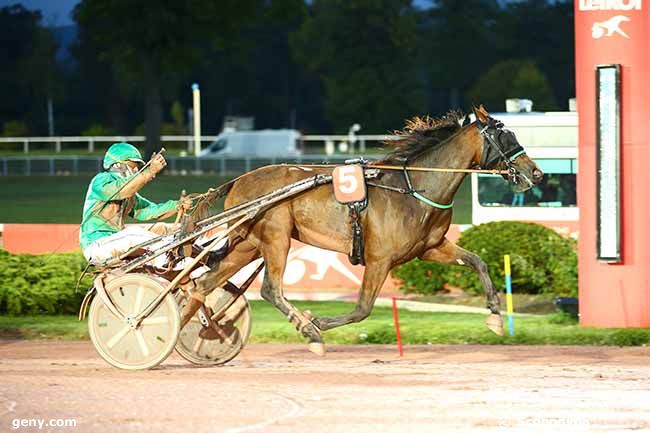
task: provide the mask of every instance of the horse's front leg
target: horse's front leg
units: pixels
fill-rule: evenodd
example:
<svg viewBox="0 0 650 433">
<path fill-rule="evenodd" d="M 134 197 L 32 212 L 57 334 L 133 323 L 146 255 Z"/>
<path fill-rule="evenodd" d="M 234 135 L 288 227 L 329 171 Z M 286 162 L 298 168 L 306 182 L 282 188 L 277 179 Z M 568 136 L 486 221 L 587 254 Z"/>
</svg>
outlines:
<svg viewBox="0 0 650 433">
<path fill-rule="evenodd" d="M 322 330 L 326 330 L 352 323 L 362 321 L 370 315 L 376 299 L 390 270 L 390 262 L 373 262 L 367 264 L 365 270 L 356 307 L 352 312 L 336 317 L 318 317 L 312 321 Z"/>
<path fill-rule="evenodd" d="M 487 300 L 487 307 L 491 312 L 486 322 L 489 329 L 499 335 L 503 335 L 502 320 L 500 314 L 500 299 L 489 275 L 487 266 L 483 260 L 477 255 L 458 246 L 444 238 L 440 245 L 425 251 L 419 258 L 425 260 L 434 261 L 445 264 L 454 264 L 466 266 L 472 268 L 478 275 L 485 292 Z"/>
</svg>

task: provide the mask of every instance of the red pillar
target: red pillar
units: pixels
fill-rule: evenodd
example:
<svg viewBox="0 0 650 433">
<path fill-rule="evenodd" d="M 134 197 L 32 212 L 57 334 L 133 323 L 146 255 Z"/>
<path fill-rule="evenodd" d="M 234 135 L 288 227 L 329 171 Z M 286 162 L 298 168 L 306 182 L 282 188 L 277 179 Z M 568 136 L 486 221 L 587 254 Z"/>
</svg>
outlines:
<svg viewBox="0 0 650 433">
<path fill-rule="evenodd" d="M 609 327 L 650 327 L 650 0 L 575 0 L 576 76 L 577 98 L 579 118 L 579 155 L 578 204 L 580 208 L 579 272 L 580 321 L 582 325 Z M 621 137 L 620 146 L 621 261 L 615 265 L 597 261 L 597 239 L 596 84 L 595 67 L 600 64 L 621 64 Z"/>
</svg>

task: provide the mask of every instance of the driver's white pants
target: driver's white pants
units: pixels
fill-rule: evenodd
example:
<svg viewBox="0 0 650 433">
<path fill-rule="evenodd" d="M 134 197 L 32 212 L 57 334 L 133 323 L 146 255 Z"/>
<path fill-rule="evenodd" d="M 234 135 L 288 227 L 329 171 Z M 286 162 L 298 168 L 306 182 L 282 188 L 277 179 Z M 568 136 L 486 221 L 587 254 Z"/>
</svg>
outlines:
<svg viewBox="0 0 650 433">
<path fill-rule="evenodd" d="M 85 258 L 89 261 L 100 263 L 124 253 L 135 246 L 151 239 L 158 237 L 159 235 L 143 228 L 135 226 L 130 226 L 118 232 L 108 236 L 99 239 L 90 244 L 83 252 Z M 166 258 L 164 254 L 155 259 L 152 264 L 157 267 L 165 267 Z M 157 245 L 164 245 L 168 241 L 162 240 L 146 247 L 149 250 L 155 250 Z"/>
</svg>

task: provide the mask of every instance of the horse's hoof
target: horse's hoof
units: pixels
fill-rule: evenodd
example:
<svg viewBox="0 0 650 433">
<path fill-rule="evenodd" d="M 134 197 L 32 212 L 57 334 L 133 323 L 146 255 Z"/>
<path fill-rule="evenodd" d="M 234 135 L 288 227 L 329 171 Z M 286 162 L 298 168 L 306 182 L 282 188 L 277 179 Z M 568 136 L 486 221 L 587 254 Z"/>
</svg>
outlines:
<svg viewBox="0 0 650 433">
<path fill-rule="evenodd" d="M 312 342 L 308 344 L 308 347 L 309 351 L 319 356 L 324 356 L 325 354 L 325 347 L 324 343 L 316 342 Z"/>
<path fill-rule="evenodd" d="M 311 323 L 320 331 L 322 331 L 324 326 L 322 321 L 323 320 L 315 317 L 311 319 Z"/>
<path fill-rule="evenodd" d="M 502 319 L 500 315 L 496 314 L 490 314 L 487 318 L 485 323 L 488 328 L 489 329 L 496 334 L 500 336 L 504 335 Z"/>
</svg>

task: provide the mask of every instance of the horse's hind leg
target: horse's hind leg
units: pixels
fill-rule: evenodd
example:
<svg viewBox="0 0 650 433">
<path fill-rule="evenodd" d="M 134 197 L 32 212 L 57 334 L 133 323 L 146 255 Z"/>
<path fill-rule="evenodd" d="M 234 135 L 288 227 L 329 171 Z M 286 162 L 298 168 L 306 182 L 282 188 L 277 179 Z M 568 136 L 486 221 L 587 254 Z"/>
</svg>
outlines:
<svg viewBox="0 0 650 433">
<path fill-rule="evenodd" d="M 257 248 L 246 240 L 242 240 L 237 243 L 224 259 L 219 262 L 215 267 L 201 276 L 196 281 L 197 289 L 191 295 L 190 299 L 181 312 L 181 328 L 183 328 L 205 301 L 205 297 L 211 293 L 215 288 L 220 287 L 232 276 L 249 263 L 258 258 L 260 254 Z"/>
<path fill-rule="evenodd" d="M 301 334 L 309 339 L 309 350 L 318 355 L 324 355 L 324 347 L 322 338 L 318 329 L 311 321 L 309 317 L 302 313 L 284 297 L 282 287 L 282 280 L 286 266 L 287 258 L 290 246 L 290 236 L 287 234 L 286 238 L 275 236 L 272 242 L 264 242 L 261 248 L 266 267 L 263 282 L 260 292 L 261 296 L 286 316 Z"/>
<path fill-rule="evenodd" d="M 352 323 L 362 321 L 371 313 L 376 299 L 390 270 L 390 263 L 386 262 L 377 263 L 367 263 L 355 310 L 347 314 L 335 317 L 321 317 L 314 319 L 314 323 L 322 330 L 326 330 Z"/>
<path fill-rule="evenodd" d="M 445 264 L 453 264 L 466 266 L 471 268 L 477 273 L 486 295 L 487 301 L 487 307 L 492 314 L 487 319 L 486 324 L 490 330 L 499 335 L 503 335 L 502 320 L 500 314 L 500 300 L 496 289 L 493 284 L 488 272 L 487 265 L 479 256 L 456 245 L 445 238 L 439 246 L 425 251 L 420 257 L 420 259 L 434 261 Z"/>
</svg>

